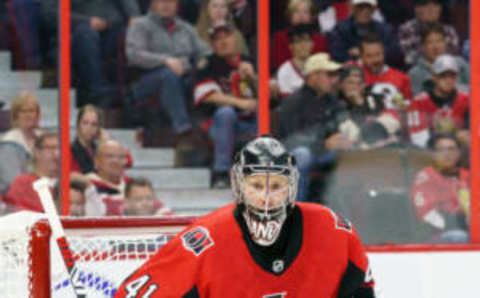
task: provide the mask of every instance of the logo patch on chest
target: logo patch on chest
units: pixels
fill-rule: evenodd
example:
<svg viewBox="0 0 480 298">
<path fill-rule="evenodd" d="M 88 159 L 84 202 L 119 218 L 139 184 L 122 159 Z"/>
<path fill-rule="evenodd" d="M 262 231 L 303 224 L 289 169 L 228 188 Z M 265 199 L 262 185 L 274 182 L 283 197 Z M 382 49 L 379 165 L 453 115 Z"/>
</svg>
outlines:
<svg viewBox="0 0 480 298">
<path fill-rule="evenodd" d="M 186 249 L 192 252 L 197 256 L 201 254 L 210 247 L 214 245 L 213 239 L 210 237 L 209 230 L 204 227 L 200 226 L 192 229 L 181 236 L 183 245 Z"/>
<path fill-rule="evenodd" d="M 275 260 L 272 264 L 272 268 L 273 272 L 278 273 L 280 273 L 284 271 L 285 265 L 283 260 Z"/>
</svg>

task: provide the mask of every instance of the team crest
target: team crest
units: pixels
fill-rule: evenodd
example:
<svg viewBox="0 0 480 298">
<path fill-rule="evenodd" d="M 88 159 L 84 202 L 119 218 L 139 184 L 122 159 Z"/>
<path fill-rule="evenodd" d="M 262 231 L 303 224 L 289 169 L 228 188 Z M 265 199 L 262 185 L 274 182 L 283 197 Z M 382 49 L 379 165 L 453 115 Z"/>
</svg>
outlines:
<svg viewBox="0 0 480 298">
<path fill-rule="evenodd" d="M 262 298 L 285 298 L 287 294 L 287 292 L 280 292 L 282 293 L 268 294 L 263 296 Z"/>
<path fill-rule="evenodd" d="M 214 245 L 213 239 L 210 236 L 208 229 L 201 226 L 199 226 L 187 232 L 181 236 L 183 245 L 186 249 L 192 251 L 197 257 L 205 251 L 205 250 Z"/>
</svg>

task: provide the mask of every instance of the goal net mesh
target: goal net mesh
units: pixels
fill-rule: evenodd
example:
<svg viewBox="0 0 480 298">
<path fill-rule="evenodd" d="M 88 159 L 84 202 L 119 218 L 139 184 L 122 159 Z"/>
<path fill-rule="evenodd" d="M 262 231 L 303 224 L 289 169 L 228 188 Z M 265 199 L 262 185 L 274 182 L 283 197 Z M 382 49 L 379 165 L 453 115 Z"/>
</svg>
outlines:
<svg viewBox="0 0 480 298">
<path fill-rule="evenodd" d="M 123 280 L 155 253 L 177 233 L 184 227 L 180 225 L 175 228 L 166 228 L 161 226 L 144 229 L 138 226 L 109 229 L 92 227 L 70 231 L 66 230 L 68 242 L 75 258 L 77 270 L 72 274 L 72 281 L 66 270 L 58 248 L 53 237 L 46 237 L 37 233 L 46 233 L 36 229 L 35 223 L 39 221 L 39 216 L 27 220 L 24 216 L 16 215 L 0 219 L 1 230 L 0 243 L 0 265 L 2 269 L 0 275 L 0 292 L 3 297 L 11 298 L 32 297 L 75 297 L 72 289 L 71 282 L 76 286 L 80 285 L 86 289 L 87 297 L 112 297 Z M 50 296 L 38 293 L 36 289 L 40 283 L 48 282 Z M 41 260 L 46 260 L 45 266 L 50 265 L 50 279 L 46 279 L 41 276 L 45 272 Z M 49 241 L 49 251 L 43 252 L 36 244 Z M 18 228 L 11 229 L 13 222 L 17 222 Z M 35 258 L 40 261 L 31 261 Z"/>
</svg>

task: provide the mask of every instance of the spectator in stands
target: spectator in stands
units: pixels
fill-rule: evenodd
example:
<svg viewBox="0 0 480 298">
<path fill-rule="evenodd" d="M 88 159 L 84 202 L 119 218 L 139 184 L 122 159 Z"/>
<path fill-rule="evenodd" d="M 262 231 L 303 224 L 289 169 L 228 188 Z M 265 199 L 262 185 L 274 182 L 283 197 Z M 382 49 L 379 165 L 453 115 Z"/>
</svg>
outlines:
<svg viewBox="0 0 480 298">
<path fill-rule="evenodd" d="M 41 33 L 43 24 L 43 18 L 40 0 L 10 0 L 8 1 L 3 1 L 8 3 L 12 27 L 15 33 L 15 42 L 13 49 L 14 64 L 17 69 L 40 69 L 42 68 Z"/>
<path fill-rule="evenodd" d="M 314 21 L 313 16 L 313 5 L 311 0 L 290 0 L 288 4 L 287 15 L 289 21 L 289 25 L 293 26 L 301 24 L 312 25 Z M 276 69 L 293 56 L 290 49 L 290 43 L 288 35 L 289 28 L 288 28 L 275 32 L 273 38 L 273 42 L 271 54 L 272 68 Z M 318 33 L 312 34 L 313 48 L 313 53 L 324 52 L 327 50 L 327 41 L 326 37 Z"/>
<path fill-rule="evenodd" d="M 28 171 L 29 163 L 32 159 L 35 140 L 42 132 L 39 128 L 40 108 L 37 99 L 32 93 L 26 92 L 21 92 L 13 101 L 11 105 L 10 116 L 10 123 L 11 129 L 6 132 L 4 136 L 0 138 L 0 156 L 2 156 L 2 163 L 0 163 L 0 194 L 6 192 L 13 179 L 19 175 Z"/>
<path fill-rule="evenodd" d="M 10 38 L 8 30 L 9 25 L 9 21 L 7 5 L 6 1 L 2 1 L 1 3 L 0 1 L 0 49 L 5 50 L 3 49 L 8 49 L 10 45 Z"/>
<path fill-rule="evenodd" d="M 323 34 L 327 34 L 333 30 L 336 25 L 349 17 L 351 13 L 350 9 L 350 5 L 349 1 L 331 1 L 329 0 L 325 1 L 319 0 L 316 4 L 319 9 L 318 19 L 320 30 Z"/>
<path fill-rule="evenodd" d="M 366 35 L 361 41 L 359 45 L 360 57 L 360 63 L 364 69 L 366 84 L 368 85 L 372 85 L 376 83 L 389 83 L 393 85 L 403 94 L 404 98 L 408 99 L 412 99 L 411 85 L 410 78 L 404 73 L 396 69 L 391 67 L 385 63 L 385 46 L 381 39 L 372 34 L 373 35 Z"/>
<path fill-rule="evenodd" d="M 279 68 L 277 74 L 277 83 L 282 96 L 287 96 L 303 86 L 305 78 L 303 74 L 306 61 L 311 54 L 313 47 L 311 32 L 311 27 L 307 25 L 302 24 L 300 25 L 296 25 L 289 28 L 288 36 L 290 41 L 290 50 L 292 53 L 292 58 L 283 63 Z"/>
<path fill-rule="evenodd" d="M 127 182 L 125 193 L 126 194 L 125 201 L 125 211 L 124 215 L 131 216 L 150 216 L 154 215 L 161 216 L 170 216 L 174 214 L 162 201 L 156 198 L 153 187 L 150 181 L 144 178 L 132 178 Z"/>
<path fill-rule="evenodd" d="M 11 105 L 10 115 L 11 119 L 11 129 L 2 137 L 2 141 L 12 142 L 17 144 L 30 155 L 32 155 L 36 138 L 41 134 L 41 130 L 39 129 L 40 113 L 40 106 L 37 98 L 32 92 L 23 91 L 16 96 Z"/>
<path fill-rule="evenodd" d="M 84 106 L 78 111 L 76 125 L 76 137 L 71 146 L 71 172 L 88 173 L 94 171 L 94 159 L 97 142 L 100 141 L 105 140 L 105 133 L 102 137 L 101 121 L 102 123 L 101 111 L 93 105 L 88 104 Z"/>
<path fill-rule="evenodd" d="M 139 16 L 140 12 L 137 1 L 125 0 L 115 1 L 92 0 L 88 1 L 72 1 L 72 63 L 78 83 L 78 92 L 77 105 L 82 106 L 88 103 L 92 103 L 102 107 L 110 107 L 114 102 L 115 91 L 105 74 L 103 60 L 113 58 L 120 64 L 121 45 L 125 36 L 125 30 L 127 23 Z M 42 0 L 45 4 L 46 15 L 58 16 L 58 0 Z"/>
<path fill-rule="evenodd" d="M 305 83 L 303 87 L 284 99 L 279 108 L 279 121 L 278 134 L 295 157 L 300 174 L 298 196 L 298 201 L 305 201 L 309 199 L 307 196 L 310 183 L 310 171 L 315 168 L 332 163 L 336 159 L 333 150 L 352 149 L 354 144 L 353 140 L 358 136 L 359 132 L 357 127 L 349 118 L 344 104 L 335 98 L 331 94 L 336 78 L 332 77 L 332 72 L 337 72 L 341 66 L 330 59 L 329 55 L 325 53 L 320 53 L 312 56 L 307 60 L 305 68 Z"/>
<path fill-rule="evenodd" d="M 55 133 L 44 133 L 36 139 L 34 146 L 33 158 L 34 164 L 33 172 L 21 174 L 14 179 L 7 192 L 4 197 L 4 200 L 7 205 L 12 211 L 25 210 L 29 210 L 39 212 L 44 212 L 37 192 L 33 188 L 33 182 L 40 178 L 45 177 L 49 179 L 51 183 L 52 191 L 56 182 L 59 168 L 59 146 L 58 135 Z"/>
<path fill-rule="evenodd" d="M 407 20 L 412 18 L 414 15 L 414 4 L 415 0 L 398 0 L 394 1 L 378 1 L 379 6 L 379 10 L 381 11 L 383 18 L 389 22 L 394 28 L 397 28 Z"/>
<path fill-rule="evenodd" d="M 318 19 L 320 30 L 323 34 L 327 34 L 331 32 L 337 24 L 343 21 L 351 16 L 352 0 L 342 0 L 338 1 L 326 0 L 315 0 L 316 5 L 319 9 Z M 373 15 L 373 19 L 380 22 L 384 22 L 384 18 L 378 6 Z M 378 4 L 382 5 L 383 1 Z"/>
<path fill-rule="evenodd" d="M 465 128 L 465 119 L 469 111 L 469 95 L 466 93 L 457 89 L 456 85 L 459 68 L 455 58 L 450 55 L 443 55 L 436 58 L 432 66 L 432 81 L 426 85 L 426 91 L 416 96 L 409 107 L 408 114 L 408 120 L 410 139 L 413 144 L 422 147 L 426 147 L 428 141 L 433 133 L 455 133 Z"/>
<path fill-rule="evenodd" d="M 31 159 L 31 155 L 29 154 L 18 145 L 14 143 L 6 141 L 0 141 L 0 154 L 2 161 L 0 164 L 0 196 L 7 191 L 12 181 L 19 175 L 28 171 Z"/>
<path fill-rule="evenodd" d="M 85 209 L 86 197 L 85 197 L 87 189 L 91 185 L 86 181 L 82 179 L 71 178 L 70 183 L 70 194 L 69 199 L 70 209 L 69 216 L 85 216 Z M 62 210 L 62 203 L 61 198 L 60 183 L 56 183 L 53 193 L 54 195 L 54 202 L 58 213 L 60 214 Z"/>
<path fill-rule="evenodd" d="M 453 135 L 441 134 L 432 138 L 429 143 L 429 146 L 432 151 L 433 162 L 432 166 L 427 167 L 421 170 L 416 176 L 411 192 L 411 198 L 415 207 L 417 215 L 420 221 L 429 228 L 431 241 L 438 242 L 464 243 L 468 242 L 467 221 L 470 209 L 470 175 L 467 170 L 459 167 L 460 155 L 460 146 L 457 139 Z"/>
<path fill-rule="evenodd" d="M 249 47 L 249 52 L 251 57 L 256 57 L 256 47 L 257 39 L 256 41 L 257 27 L 257 0 L 228 0 L 230 10 L 233 16 L 233 22 L 244 37 Z"/>
<path fill-rule="evenodd" d="M 192 130 L 191 120 L 187 112 L 188 98 L 187 93 L 191 88 L 192 79 L 191 74 L 194 65 L 209 52 L 208 46 L 202 41 L 192 26 L 176 16 L 178 0 L 152 0 L 149 13 L 129 26 L 127 34 L 127 41 L 126 52 L 129 65 L 139 68 L 144 72 L 140 78 L 133 84 L 127 97 L 127 108 L 132 105 L 151 96 L 158 96 L 163 108 L 168 115 L 173 125 L 174 130 L 177 135 L 186 134 Z"/>
<path fill-rule="evenodd" d="M 129 179 L 124 173 L 126 161 L 126 149 L 117 141 L 110 139 L 99 143 L 95 157 L 95 171 L 90 173 L 85 176 L 94 187 L 94 191 L 87 193 L 86 214 L 91 216 L 114 215 L 119 215 L 123 214 L 125 199 L 125 186 Z"/>
<path fill-rule="evenodd" d="M 228 174 L 231 164 L 231 159 L 236 141 L 249 139 L 256 134 L 256 115 L 257 103 L 255 96 L 257 77 L 254 67 L 249 58 L 240 54 L 238 49 L 232 25 L 227 23 L 218 25 L 210 30 L 211 45 L 214 51 L 199 67 L 197 75 L 197 80 L 194 91 L 195 103 L 211 118 L 205 126 L 214 143 L 214 159 L 212 181 L 212 188 L 228 188 L 230 179 Z"/>
<path fill-rule="evenodd" d="M 422 53 L 417 60 L 408 73 L 411 79 L 413 95 L 416 95 L 424 90 L 424 83 L 431 80 L 431 68 L 433 63 L 437 57 L 442 55 L 447 54 L 447 43 L 444 28 L 442 25 L 436 23 L 425 27 L 421 34 L 422 46 Z M 459 68 L 458 79 L 458 86 L 464 90 L 468 90 L 470 81 L 469 74 L 469 64 L 460 56 L 455 56 L 456 61 Z"/>
<path fill-rule="evenodd" d="M 371 88 L 366 88 L 364 74 L 362 68 L 355 66 L 348 66 L 341 70 L 340 81 L 340 87 L 339 98 L 346 103 L 351 118 L 361 132 L 359 139 L 360 147 L 365 149 L 383 147 L 397 141 L 395 135 L 399 132 L 400 126 L 399 115 L 394 109 L 387 107 L 386 100 L 383 96 L 372 92 Z"/>
<path fill-rule="evenodd" d="M 80 180 L 73 179 L 70 183 L 70 216 L 85 216 L 85 207 L 86 199 L 85 195 L 88 184 L 87 184 Z"/>
<path fill-rule="evenodd" d="M 76 122 L 76 137 L 74 141 L 71 145 L 71 172 L 82 174 L 88 173 L 94 171 L 95 167 L 94 164 L 94 160 L 97 144 L 100 142 L 105 141 L 111 138 L 107 132 L 101 127 L 102 119 L 102 112 L 93 105 L 87 104 L 78 111 Z M 127 154 L 126 168 L 132 167 L 132 158 L 129 151 Z"/>
<path fill-rule="evenodd" d="M 441 22 L 442 8 L 441 0 L 415 0 L 415 18 L 408 21 L 399 27 L 399 33 L 400 45 L 404 54 L 406 64 L 410 65 L 414 64 L 420 55 L 421 51 L 421 33 L 424 27 L 429 24 Z M 446 24 L 442 24 L 445 32 L 448 52 L 452 54 L 458 53 L 459 42 L 457 34 L 455 30 L 452 26 Z"/>
<path fill-rule="evenodd" d="M 408 121 L 411 143 L 421 147 L 425 147 L 432 133 L 455 133 L 465 128 L 465 122 L 469 109 L 469 95 L 456 87 L 457 80 L 457 76 L 459 69 L 456 59 L 450 55 L 443 55 L 436 58 L 432 66 L 432 80 L 426 84 L 426 91 L 421 93 L 414 98 L 409 108 L 408 115 Z"/>
<path fill-rule="evenodd" d="M 209 45 L 210 40 L 208 32 L 209 29 L 217 24 L 220 24 L 229 22 L 231 23 L 233 18 L 231 13 L 229 9 L 229 4 L 227 0 L 207 0 L 202 2 L 202 6 L 200 12 L 199 18 L 196 24 L 196 29 L 200 37 Z M 247 44 L 241 32 L 236 28 L 233 30 L 237 40 L 237 46 L 241 53 L 245 55 L 249 55 L 249 52 Z"/>
<path fill-rule="evenodd" d="M 377 5 L 377 0 L 352 0 L 352 16 L 337 25 L 329 35 L 329 52 L 335 61 L 344 62 L 348 60 L 357 59 L 360 55 L 360 41 L 367 35 L 376 34 L 386 47 L 386 60 L 391 64 L 397 65 L 401 59 L 401 53 L 397 42 L 396 42 L 392 28 L 389 24 L 377 22 L 372 18 Z"/>
</svg>

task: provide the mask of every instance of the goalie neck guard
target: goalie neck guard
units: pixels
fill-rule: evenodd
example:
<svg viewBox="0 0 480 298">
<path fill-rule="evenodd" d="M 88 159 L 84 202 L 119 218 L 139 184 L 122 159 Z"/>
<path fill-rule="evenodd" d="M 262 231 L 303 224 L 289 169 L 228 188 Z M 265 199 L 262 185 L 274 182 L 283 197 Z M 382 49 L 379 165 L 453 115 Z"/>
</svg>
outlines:
<svg viewBox="0 0 480 298">
<path fill-rule="evenodd" d="M 278 236 L 282 227 L 294 204 L 297 193 L 298 179 L 299 175 L 294 159 L 280 142 L 271 136 L 262 136 L 250 142 L 236 155 L 234 164 L 231 170 L 231 183 L 234 196 L 241 209 L 252 239 L 259 245 L 268 246 L 274 243 Z"/>
</svg>

